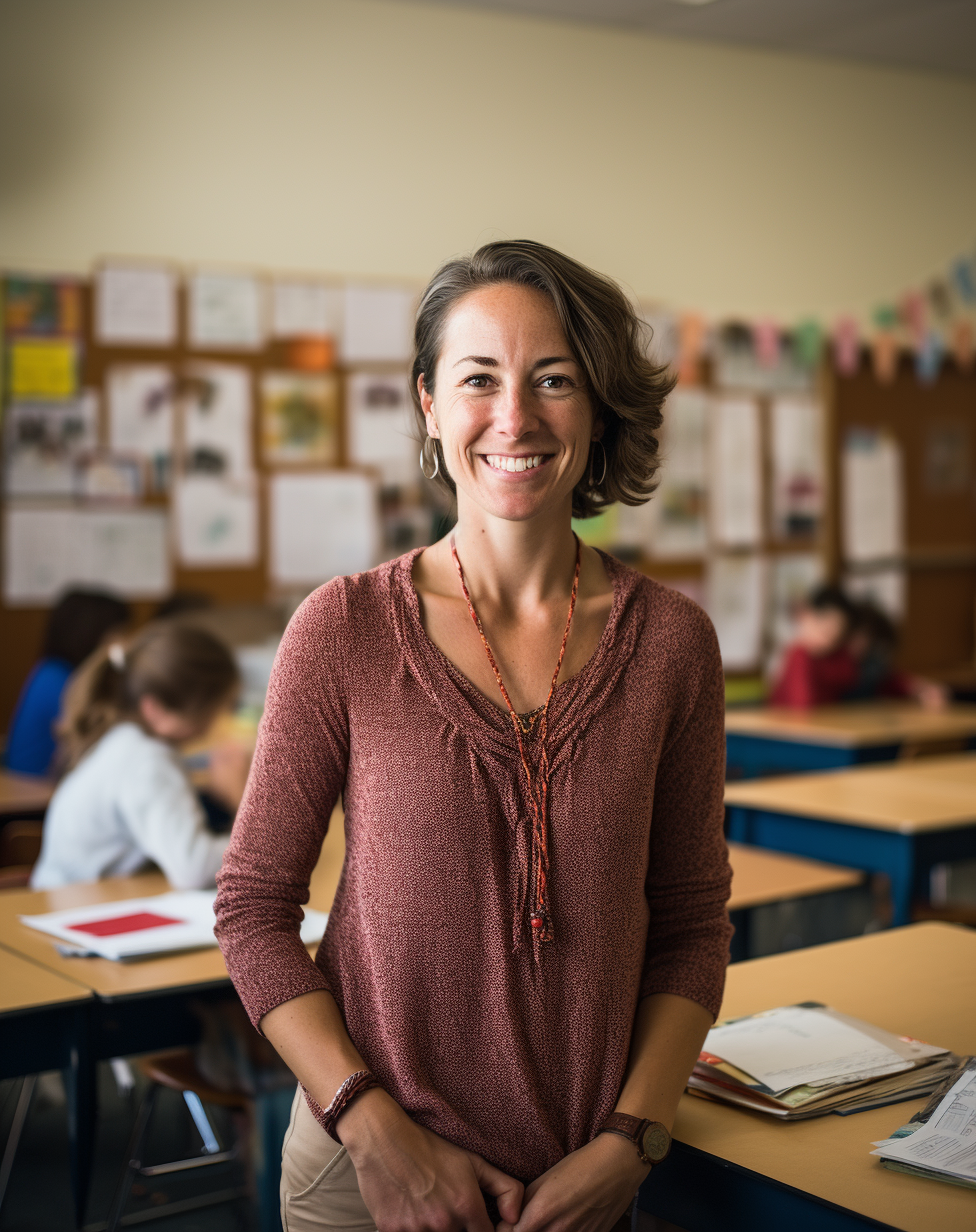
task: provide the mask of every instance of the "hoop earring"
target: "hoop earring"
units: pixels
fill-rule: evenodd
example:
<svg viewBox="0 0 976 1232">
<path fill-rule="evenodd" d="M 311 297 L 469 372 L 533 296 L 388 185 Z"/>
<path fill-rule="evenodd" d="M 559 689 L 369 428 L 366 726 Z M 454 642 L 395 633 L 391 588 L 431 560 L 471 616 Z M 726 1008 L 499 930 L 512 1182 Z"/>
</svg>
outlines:
<svg viewBox="0 0 976 1232">
<path fill-rule="evenodd" d="M 591 489 L 598 486 L 604 482 L 607 472 L 607 457 L 605 448 L 600 440 L 593 441 L 593 445 L 590 458 L 589 477 L 589 486 Z M 601 475 L 599 479 L 594 479 L 594 464 L 595 450 L 598 445 L 603 453 L 603 465 Z"/>
<path fill-rule="evenodd" d="M 419 462 L 421 471 L 425 479 L 431 481 L 435 479 L 439 473 L 439 453 L 434 438 L 429 435 L 425 438 L 420 451 Z M 428 445 L 433 443 L 434 464 L 432 472 L 428 474 L 425 464 L 430 465 L 428 457 Z"/>
</svg>

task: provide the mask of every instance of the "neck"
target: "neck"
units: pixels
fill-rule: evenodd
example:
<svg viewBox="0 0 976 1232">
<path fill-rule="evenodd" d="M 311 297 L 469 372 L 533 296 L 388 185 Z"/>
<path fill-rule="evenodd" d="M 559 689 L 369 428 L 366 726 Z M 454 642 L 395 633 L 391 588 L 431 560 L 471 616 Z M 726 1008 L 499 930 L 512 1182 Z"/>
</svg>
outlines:
<svg viewBox="0 0 976 1232">
<path fill-rule="evenodd" d="M 458 521 L 453 535 L 471 596 L 495 601 L 510 609 L 542 603 L 556 596 L 568 596 L 572 584 L 577 548 L 571 525 L 571 501 L 567 499 L 565 506 L 525 521 L 511 521 L 492 517 L 466 501 L 459 492 Z"/>
</svg>

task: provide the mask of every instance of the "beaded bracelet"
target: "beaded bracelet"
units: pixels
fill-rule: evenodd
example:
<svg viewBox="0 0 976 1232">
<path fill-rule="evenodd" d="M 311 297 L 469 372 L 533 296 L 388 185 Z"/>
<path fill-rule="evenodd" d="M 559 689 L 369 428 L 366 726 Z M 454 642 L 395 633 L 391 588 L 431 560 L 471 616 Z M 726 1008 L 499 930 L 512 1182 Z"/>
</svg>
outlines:
<svg viewBox="0 0 976 1232">
<path fill-rule="evenodd" d="M 352 1102 L 367 1090 L 381 1085 L 378 1079 L 368 1070 L 361 1070 L 352 1074 L 342 1083 L 328 1107 L 324 1110 L 321 1123 L 328 1134 L 337 1141 L 341 1141 L 336 1130 L 336 1123 Z"/>
</svg>

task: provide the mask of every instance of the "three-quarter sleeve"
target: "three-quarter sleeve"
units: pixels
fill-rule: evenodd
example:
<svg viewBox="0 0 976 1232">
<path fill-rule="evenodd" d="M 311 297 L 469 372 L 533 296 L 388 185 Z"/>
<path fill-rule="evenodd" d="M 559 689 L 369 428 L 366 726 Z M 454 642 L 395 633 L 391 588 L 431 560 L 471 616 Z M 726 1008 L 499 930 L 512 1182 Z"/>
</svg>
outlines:
<svg viewBox="0 0 976 1232">
<path fill-rule="evenodd" d="M 348 658 L 349 623 L 345 600 L 345 579 L 340 578 L 314 592 L 292 618 L 275 660 L 251 771 L 217 883 L 215 932 L 232 980 L 254 1025 L 274 1007 L 305 993 L 327 988 L 327 980 L 300 940 L 301 904 L 308 901 L 310 876 L 318 859 L 331 814 L 345 782 L 349 748 L 345 671 Z"/>
<path fill-rule="evenodd" d="M 732 882 L 724 831 L 724 778 L 725 770 L 724 679 L 715 631 L 701 612 L 688 683 L 687 706 L 676 718 L 675 729 L 666 740 L 657 770 L 650 834 L 649 864 L 645 890 L 649 907 L 649 929 L 640 986 L 640 997 L 662 992 L 684 996 L 702 1005 L 716 1017 L 720 1008 L 732 931 L 726 906 Z"/>
</svg>

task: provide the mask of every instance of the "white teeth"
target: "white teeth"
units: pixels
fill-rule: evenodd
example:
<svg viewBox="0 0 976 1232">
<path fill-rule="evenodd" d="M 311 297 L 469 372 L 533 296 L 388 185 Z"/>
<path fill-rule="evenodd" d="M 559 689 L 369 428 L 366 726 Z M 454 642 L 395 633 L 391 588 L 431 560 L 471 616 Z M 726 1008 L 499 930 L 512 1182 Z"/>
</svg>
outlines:
<svg viewBox="0 0 976 1232">
<path fill-rule="evenodd" d="M 492 469 L 504 470 L 510 472 L 519 472 L 540 466 L 543 459 L 543 455 L 513 457 L 500 455 L 487 455 L 487 460 Z"/>
</svg>

